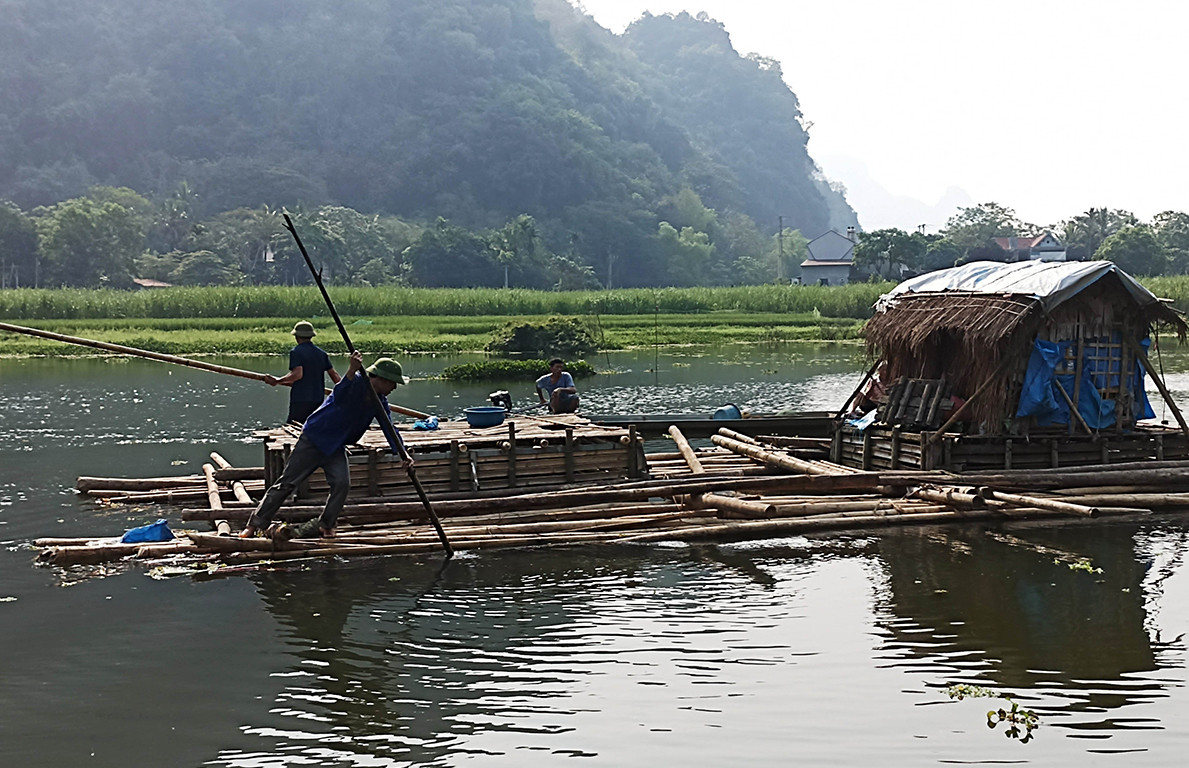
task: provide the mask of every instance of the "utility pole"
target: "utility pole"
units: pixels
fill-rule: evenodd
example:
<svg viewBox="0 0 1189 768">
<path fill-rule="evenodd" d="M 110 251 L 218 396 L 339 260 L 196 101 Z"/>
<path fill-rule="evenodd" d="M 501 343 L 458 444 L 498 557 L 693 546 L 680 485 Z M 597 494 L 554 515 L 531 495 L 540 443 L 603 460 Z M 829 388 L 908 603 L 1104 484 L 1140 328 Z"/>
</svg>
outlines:
<svg viewBox="0 0 1189 768">
<path fill-rule="evenodd" d="M 783 266 L 784 262 L 783 241 L 783 216 L 778 216 L 778 251 L 777 274 L 777 283 L 783 283 Z"/>
</svg>

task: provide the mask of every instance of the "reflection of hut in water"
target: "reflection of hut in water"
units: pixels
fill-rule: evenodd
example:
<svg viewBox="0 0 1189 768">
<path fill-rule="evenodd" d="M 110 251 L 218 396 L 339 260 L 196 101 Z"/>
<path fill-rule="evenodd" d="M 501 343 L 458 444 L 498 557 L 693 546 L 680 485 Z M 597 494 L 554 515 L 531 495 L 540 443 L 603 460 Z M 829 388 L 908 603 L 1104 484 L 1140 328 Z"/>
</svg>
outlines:
<svg viewBox="0 0 1189 768">
<path fill-rule="evenodd" d="M 960 470 L 1060 466 L 1189 456 L 1189 430 L 1148 357 L 1151 329 L 1164 325 L 1184 339 L 1187 329 L 1184 319 L 1111 262 L 1015 263 L 977 262 L 908 280 L 881 298 L 864 331 L 871 356 L 883 362 L 877 395 L 870 387 L 861 400 L 877 411 L 866 420 L 842 423 L 834 441 L 834 461 L 864 468 L 948 468 Z M 1152 379 L 1182 429 L 1137 423 L 1155 416 L 1144 390 L 1145 371 Z"/>
<path fill-rule="evenodd" d="M 1120 525 L 1105 536 L 1100 526 L 1070 525 L 1059 527 L 1014 527 L 1007 531 L 989 531 L 977 526 L 891 530 L 882 537 L 880 558 L 886 565 L 888 581 L 885 652 L 915 665 L 924 660 L 950 667 L 950 682 L 976 682 L 1021 694 L 1033 688 L 1060 690 L 1073 701 L 1070 708 L 1097 712 L 1162 695 L 1160 686 L 1139 684 L 1133 675 L 1157 668 L 1156 650 L 1145 626 L 1145 577 L 1149 564 L 1136 554 L 1132 526 Z"/>
</svg>

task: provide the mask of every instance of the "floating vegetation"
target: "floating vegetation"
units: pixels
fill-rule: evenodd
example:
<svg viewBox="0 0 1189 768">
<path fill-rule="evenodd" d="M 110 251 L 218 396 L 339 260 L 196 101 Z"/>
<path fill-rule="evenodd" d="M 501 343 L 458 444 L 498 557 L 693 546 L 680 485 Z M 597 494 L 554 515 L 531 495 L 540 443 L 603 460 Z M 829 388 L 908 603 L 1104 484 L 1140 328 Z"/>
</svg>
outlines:
<svg viewBox="0 0 1189 768">
<path fill-rule="evenodd" d="M 1038 716 L 1033 711 L 1022 708 L 1015 702 L 1008 699 L 1010 709 L 1001 708 L 987 712 L 987 726 L 993 730 L 1000 723 L 1006 723 L 1004 735 L 1009 738 L 1017 739 L 1022 743 L 1026 743 L 1032 739 L 1034 730 L 1039 726 Z"/>
<path fill-rule="evenodd" d="M 1021 707 L 1008 696 L 1003 696 L 991 689 L 981 686 L 966 684 L 954 684 L 946 688 L 947 695 L 952 699 L 962 700 L 966 698 L 1001 698 L 1010 705 L 986 712 L 988 728 L 994 729 L 1001 723 L 1006 723 L 1004 735 L 1009 738 L 1017 739 L 1022 743 L 1026 743 L 1032 739 L 1034 730 L 1039 727 L 1039 718 L 1035 712 Z"/>
<path fill-rule="evenodd" d="M 1070 570 L 1083 571 L 1093 574 L 1103 574 L 1103 569 L 1094 567 L 1091 560 L 1087 558 L 1082 558 L 1072 561 L 1064 561 L 1060 558 L 1054 558 L 1054 564 L 1059 565 L 1064 562 Z"/>
<path fill-rule="evenodd" d="M 468 363 L 448 367 L 441 373 L 441 378 L 450 381 L 481 381 L 511 379 L 535 379 L 549 372 L 548 361 L 541 359 L 494 359 L 475 363 Z M 567 361 L 565 368 L 575 378 L 594 376 L 595 368 L 583 360 Z"/>
</svg>

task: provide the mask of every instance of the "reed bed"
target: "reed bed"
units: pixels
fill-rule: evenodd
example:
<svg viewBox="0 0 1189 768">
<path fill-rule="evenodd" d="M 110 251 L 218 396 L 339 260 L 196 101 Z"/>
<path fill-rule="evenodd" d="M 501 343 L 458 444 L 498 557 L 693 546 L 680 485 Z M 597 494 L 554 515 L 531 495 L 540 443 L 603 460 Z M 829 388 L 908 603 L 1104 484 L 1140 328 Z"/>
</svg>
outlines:
<svg viewBox="0 0 1189 768">
<path fill-rule="evenodd" d="M 867 318 L 877 297 L 890 288 L 891 283 L 866 283 L 843 286 L 795 286 L 781 285 L 610 290 L 606 291 L 537 291 L 522 289 L 435 289 L 386 286 L 368 288 L 332 285 L 337 310 L 344 316 L 436 316 L 623 315 L 683 314 L 728 311 L 752 313 L 817 314 L 824 317 Z M 235 318 L 318 317 L 325 309 L 321 298 L 313 286 L 242 286 L 238 287 L 179 287 L 131 292 L 111 290 L 57 289 L 17 289 L 0 291 L 0 319 L 15 320 L 127 318 Z"/>
</svg>

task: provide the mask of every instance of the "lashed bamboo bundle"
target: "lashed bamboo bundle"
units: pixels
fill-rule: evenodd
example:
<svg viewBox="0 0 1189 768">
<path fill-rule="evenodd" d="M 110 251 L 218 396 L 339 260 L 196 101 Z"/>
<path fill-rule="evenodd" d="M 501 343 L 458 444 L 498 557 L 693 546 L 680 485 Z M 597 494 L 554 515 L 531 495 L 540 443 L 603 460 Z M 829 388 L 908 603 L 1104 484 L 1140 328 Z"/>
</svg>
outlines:
<svg viewBox="0 0 1189 768">
<path fill-rule="evenodd" d="M 866 472 L 792 454 L 802 447 L 796 443 L 780 446 L 726 430 L 713 438 L 714 447 L 695 449 L 675 427 L 671 432 L 677 451 L 647 457 L 652 477 L 581 486 L 562 483 L 556 468 L 545 486 L 445 492 L 435 496 L 434 507 L 455 550 L 523 547 L 761 538 L 806 532 L 1000 519 L 1087 518 L 1100 515 L 1142 514 L 1154 508 L 1189 508 L 1189 492 L 1177 491 L 1189 484 L 1189 462 L 1145 462 L 1052 470 L 1018 470 L 960 475 L 942 472 Z M 91 564 L 127 558 L 148 562 L 239 563 L 440 552 L 440 544 L 417 501 L 367 496 L 348 503 L 340 519 L 339 535 L 332 539 L 240 539 L 214 533 L 184 532 L 173 543 L 123 544 L 117 539 L 41 539 L 41 560 L 56 565 Z M 182 510 L 184 520 L 221 522 L 224 535 L 251 513 L 250 482 L 216 453 L 201 475 L 184 479 L 198 484 L 205 507 Z M 322 508 L 319 499 L 284 506 L 280 518 L 295 522 L 315 518 Z M 124 493 L 170 492 L 164 488 Z"/>
</svg>

